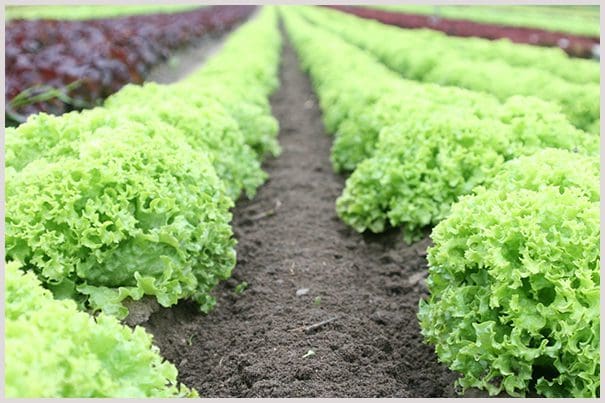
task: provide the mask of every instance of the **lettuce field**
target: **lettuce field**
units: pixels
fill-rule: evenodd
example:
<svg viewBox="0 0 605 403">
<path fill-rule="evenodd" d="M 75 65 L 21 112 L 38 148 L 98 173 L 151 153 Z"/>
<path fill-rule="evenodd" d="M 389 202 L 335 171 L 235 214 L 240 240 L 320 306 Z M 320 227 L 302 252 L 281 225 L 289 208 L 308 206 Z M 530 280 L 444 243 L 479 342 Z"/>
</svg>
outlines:
<svg viewBox="0 0 605 403">
<path fill-rule="evenodd" d="M 445 7 L 436 18 L 429 6 L 127 6 L 14 6 L 7 8 L 5 98 L 5 397 L 600 397 L 600 63 L 598 59 L 598 6 Z"/>
</svg>

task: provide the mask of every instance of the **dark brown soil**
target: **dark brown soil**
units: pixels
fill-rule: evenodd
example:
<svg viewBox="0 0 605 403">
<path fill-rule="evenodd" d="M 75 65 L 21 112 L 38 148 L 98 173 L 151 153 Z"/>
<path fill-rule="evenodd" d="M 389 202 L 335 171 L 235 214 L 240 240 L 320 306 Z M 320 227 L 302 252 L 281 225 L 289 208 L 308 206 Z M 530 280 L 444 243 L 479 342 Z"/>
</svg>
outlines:
<svg viewBox="0 0 605 403">
<path fill-rule="evenodd" d="M 318 107 L 308 79 L 301 71 L 292 47 L 285 45 L 280 89 L 272 99 L 273 110 L 281 125 L 280 141 L 284 151 L 280 157 L 264 164 L 270 178 L 253 201 L 240 201 L 234 211 L 234 228 L 238 241 L 238 264 L 231 279 L 216 288 L 217 306 L 209 315 L 199 314 L 193 305 L 186 303 L 154 313 L 144 326 L 152 333 L 164 356 L 178 366 L 181 382 L 197 389 L 203 397 L 419 397 L 454 396 L 453 382 L 456 376 L 438 363 L 432 347 L 423 344 L 416 317 L 419 298 L 425 296 L 426 250 L 428 239 L 407 248 L 396 232 L 381 236 L 365 237 L 346 227 L 335 214 L 335 201 L 344 186 L 344 178 L 333 173 L 329 160 L 331 138 L 324 132 Z M 307 330 L 302 328 L 324 321 L 330 322 Z M 242 292 L 235 288 L 244 282 L 249 286 Z"/>
</svg>

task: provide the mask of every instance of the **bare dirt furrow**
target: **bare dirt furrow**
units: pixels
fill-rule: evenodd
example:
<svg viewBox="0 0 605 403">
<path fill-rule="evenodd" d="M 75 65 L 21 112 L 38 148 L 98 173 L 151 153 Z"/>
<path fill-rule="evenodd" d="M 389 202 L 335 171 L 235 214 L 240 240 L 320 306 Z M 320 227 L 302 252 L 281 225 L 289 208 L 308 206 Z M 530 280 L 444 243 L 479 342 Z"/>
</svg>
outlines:
<svg viewBox="0 0 605 403">
<path fill-rule="evenodd" d="M 221 49 L 225 40 L 229 34 L 229 32 L 218 34 L 208 34 L 198 40 L 190 46 L 184 49 L 178 51 L 171 55 L 168 60 L 153 67 L 146 78 L 145 82 L 155 82 L 161 84 L 171 84 L 185 78 L 202 67 L 206 60 L 207 60 Z"/>
<path fill-rule="evenodd" d="M 238 29 L 238 27 L 250 20 L 254 19 L 259 14 L 260 6 L 250 16 L 239 23 L 234 25 L 231 29 L 223 32 L 212 32 L 208 33 L 190 45 L 171 54 L 167 61 L 152 67 L 145 80 L 147 82 L 154 82 L 160 84 L 171 84 L 183 79 L 202 68 L 205 62 L 221 50 L 225 42 L 231 33 Z"/>
<path fill-rule="evenodd" d="M 164 356 L 177 364 L 182 382 L 197 389 L 205 397 L 405 397 L 452 396 L 454 375 L 437 362 L 433 349 L 422 342 L 416 318 L 418 299 L 426 293 L 423 281 L 426 274 L 425 253 L 428 239 L 407 248 L 396 231 L 382 236 L 365 237 L 346 227 L 335 214 L 335 201 L 344 186 L 344 179 L 333 173 L 329 159 L 331 139 L 324 131 L 318 106 L 308 79 L 300 69 L 293 49 L 287 43 L 283 54 L 280 89 L 272 98 L 273 112 L 281 124 L 280 140 L 283 150 L 281 157 L 266 162 L 265 168 L 271 177 L 252 201 L 240 201 L 234 211 L 234 228 L 238 241 L 238 263 L 232 279 L 220 285 L 215 292 L 219 303 L 209 315 L 198 314 L 193 305 L 186 303 L 154 313 L 144 325 L 152 333 Z"/>
</svg>

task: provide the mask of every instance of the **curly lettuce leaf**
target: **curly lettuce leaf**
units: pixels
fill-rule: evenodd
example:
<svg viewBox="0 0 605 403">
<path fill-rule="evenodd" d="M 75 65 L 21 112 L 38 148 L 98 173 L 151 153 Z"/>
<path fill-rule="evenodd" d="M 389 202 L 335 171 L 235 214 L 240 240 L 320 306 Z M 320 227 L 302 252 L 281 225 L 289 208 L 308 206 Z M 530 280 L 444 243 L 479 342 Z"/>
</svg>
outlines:
<svg viewBox="0 0 605 403">
<path fill-rule="evenodd" d="M 69 300 L 55 300 L 49 291 L 42 288 L 34 273 L 22 273 L 19 262 L 10 262 L 6 264 L 5 278 L 6 282 L 5 379 L 6 396 L 10 398 L 21 397 L 37 398 L 42 397 L 66 398 L 75 397 L 197 397 L 197 392 L 177 383 L 177 370 L 172 364 L 162 359 L 156 346 L 152 344 L 152 336 L 140 327 L 131 329 L 121 324 L 113 317 L 102 314 L 95 318 L 78 310 L 74 302 Z"/>
<path fill-rule="evenodd" d="M 529 392 L 549 397 L 596 397 L 599 391 L 600 311 L 600 227 L 599 204 L 588 199 L 580 189 L 573 187 L 562 190 L 554 186 L 543 186 L 537 191 L 526 189 L 489 189 L 472 196 L 466 196 L 453 206 L 451 215 L 434 228 L 432 235 L 434 246 L 428 250 L 429 274 L 427 281 L 431 296 L 427 301 L 421 301 L 419 315 L 422 332 L 428 342 L 434 344 L 440 360 L 462 375 L 458 382 L 463 390 L 472 387 L 486 389 L 493 396 L 503 391 L 513 396 L 523 396 Z"/>
<path fill-rule="evenodd" d="M 192 149 L 177 130 L 170 136 L 148 137 L 146 126 L 129 122 L 113 128 L 101 127 L 85 140 L 70 143 L 69 152 L 51 162 L 42 159 L 32 162 L 7 182 L 6 254 L 8 258 L 22 261 L 25 267 L 36 272 L 44 284 L 59 290 L 63 296 L 87 300 L 85 305 L 93 310 L 100 309 L 124 317 L 127 310 L 117 305 L 127 297 L 138 299 L 145 295 L 154 295 L 161 305 L 169 306 L 184 298 L 193 298 L 211 305 L 209 292 L 219 280 L 228 278 L 235 263 L 234 242 L 230 225 L 232 201 L 227 195 L 207 156 Z"/>
</svg>

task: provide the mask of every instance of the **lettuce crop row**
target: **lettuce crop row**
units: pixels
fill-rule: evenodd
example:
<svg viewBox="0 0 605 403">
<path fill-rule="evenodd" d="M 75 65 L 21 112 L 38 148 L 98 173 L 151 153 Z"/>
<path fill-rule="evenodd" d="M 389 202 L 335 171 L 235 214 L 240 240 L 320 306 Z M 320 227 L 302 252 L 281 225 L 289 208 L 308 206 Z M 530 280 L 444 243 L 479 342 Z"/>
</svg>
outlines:
<svg viewBox="0 0 605 403">
<path fill-rule="evenodd" d="M 219 280 L 228 278 L 235 261 L 229 209 L 233 204 L 212 165 L 210 153 L 191 148 L 180 131 L 165 125 L 148 126 L 127 122 L 113 127 L 104 127 L 84 135 L 78 140 L 52 149 L 47 158 L 36 159 L 18 173 L 8 177 L 6 188 L 7 196 L 6 250 L 8 258 L 23 261 L 25 270 L 33 270 L 45 285 L 60 298 L 72 298 L 82 301 L 88 308 L 123 317 L 129 312 L 121 305 L 126 298 L 137 300 L 152 294 L 162 306 L 171 306 L 184 297 L 193 299 L 206 311 L 212 304 L 208 292 Z"/>
<path fill-rule="evenodd" d="M 142 83 L 153 66 L 168 58 L 174 50 L 187 45 L 205 35 L 222 32 L 230 29 L 250 15 L 255 6 L 213 6 L 178 13 L 109 18 L 85 21 L 15 20 L 8 23 L 6 31 L 6 80 L 5 99 L 7 106 L 7 122 L 18 123 L 24 121 L 27 116 L 41 111 L 56 114 L 84 107 L 98 105 L 100 101 L 129 83 Z"/>
<path fill-rule="evenodd" d="M 8 6 L 6 9 L 6 21 L 18 19 L 33 20 L 85 20 L 131 16 L 139 15 L 162 14 L 179 13 L 198 9 L 205 6 L 193 5 L 154 4 L 132 5 L 121 4 L 112 6 L 108 5 L 101 6 L 97 5 L 60 6 L 56 5 L 52 7 L 36 6 Z"/>
<path fill-rule="evenodd" d="M 558 103 L 574 125 L 582 129 L 594 129 L 594 122 L 599 119 L 600 107 L 599 68 L 597 63 L 583 60 L 563 60 L 546 52 L 540 61 L 540 56 L 526 50 L 517 52 L 505 44 L 497 44 L 487 41 L 453 38 L 430 31 L 406 30 L 363 19 L 332 10 L 306 8 L 301 10 L 305 16 L 325 29 L 336 33 L 346 40 L 372 53 L 383 63 L 406 78 L 444 85 L 451 85 L 492 94 L 503 101 L 515 95 L 529 95 Z M 509 64 L 511 60 L 519 60 L 516 66 Z M 502 59 L 494 57 L 501 52 L 505 55 Z M 515 53 L 522 56 L 513 57 Z M 543 67 L 535 69 L 534 65 Z"/>
<path fill-rule="evenodd" d="M 387 10 L 364 7 L 339 5 L 329 7 L 364 18 L 371 19 L 387 24 L 408 29 L 429 29 L 442 32 L 454 37 L 477 37 L 492 40 L 505 40 L 520 44 L 531 44 L 534 48 L 543 47 L 559 48 L 571 56 L 585 58 L 590 58 L 594 56 L 595 48 L 599 43 L 599 34 L 598 13 L 595 19 L 585 20 L 580 23 L 576 20 L 575 25 L 565 24 L 569 29 L 573 27 L 596 28 L 597 33 L 589 36 L 559 32 L 555 32 L 537 27 L 531 28 L 527 26 L 506 26 L 488 21 L 482 22 L 468 18 L 457 18 L 451 15 L 442 15 L 441 7 L 437 15 L 426 15 L 397 10 Z M 523 11 L 522 5 L 508 21 L 519 25 L 533 22 Z M 464 14 L 474 14 L 467 17 L 479 16 L 477 12 L 473 13 L 474 7 L 463 7 L 453 6 Z M 568 11 L 563 21 L 572 22 L 571 17 L 576 13 Z M 556 24 L 555 19 L 550 16 L 549 21 Z M 506 13 L 496 12 L 498 16 Z M 448 14 L 448 7 L 443 7 Z M 411 6 L 415 8 L 424 6 Z M 424 8 L 435 9 L 428 6 Z M 481 5 L 478 9 L 484 9 Z"/>
<path fill-rule="evenodd" d="M 545 149 L 534 154 L 507 162 L 496 176 L 454 205 L 449 216 L 435 227 L 431 235 L 434 245 L 428 251 L 429 271 L 427 282 L 431 294 L 428 301 L 421 301 L 419 315 L 422 332 L 428 342 L 434 344 L 440 360 L 463 375 L 458 381 L 463 390 L 472 387 L 486 389 L 492 396 L 504 391 L 513 396 L 523 396 L 530 393 L 551 397 L 598 397 L 600 385 L 600 250 L 600 225 L 599 206 L 600 166 L 598 156 L 584 156 L 563 150 Z"/>
<path fill-rule="evenodd" d="M 598 156 L 598 137 L 575 128 L 556 106 L 531 97 L 513 97 L 502 103 L 488 95 L 454 88 L 412 83 L 393 76 L 368 55 L 325 30 L 311 26 L 293 10 L 284 10 L 286 29 L 317 91 L 327 129 L 335 133 L 333 155 L 344 150 L 357 150 L 355 168 L 336 207 L 343 220 L 359 230 L 383 231 L 387 223 L 404 226 L 407 241 L 417 238 L 423 225 L 437 224 L 431 235 L 435 246 L 429 250 L 429 300 L 420 302 L 419 318 L 426 341 L 435 345 L 439 359 L 461 375 L 458 383 L 463 389 L 482 388 L 495 395 L 503 391 L 515 397 L 530 394 L 557 397 L 596 397 L 599 392 L 599 200 L 600 168 Z M 348 60 L 347 69 L 342 69 L 341 60 Z M 346 135 L 348 147 L 340 148 Z"/>
<path fill-rule="evenodd" d="M 219 280 L 228 278 L 236 262 L 230 209 L 242 191 L 251 197 L 266 177 L 259 164 L 267 153 L 277 154 L 277 123 L 271 115 L 268 98 L 278 84 L 278 61 L 281 44 L 275 9 L 265 8 L 257 17 L 230 36 L 223 49 L 188 80 L 172 85 L 128 86 L 109 99 L 104 107 L 57 116 L 42 114 L 31 116 L 25 124 L 6 132 L 7 177 L 6 188 L 7 327 L 6 392 L 8 397 L 197 397 L 197 392 L 176 383 L 177 369 L 160 357 L 151 337 L 141 328 L 130 329 L 117 321 L 127 315 L 126 301 L 150 296 L 165 307 L 185 298 L 195 301 L 204 312 L 215 304 L 209 293 Z M 78 308 L 94 313 L 94 317 Z"/>
<path fill-rule="evenodd" d="M 22 261 L 24 270 L 35 272 L 43 284 L 61 298 L 74 298 L 82 307 L 123 317 L 128 313 L 123 300 L 154 296 L 161 305 L 169 306 L 184 298 L 193 299 L 205 312 L 215 303 L 209 292 L 219 280 L 228 278 L 235 263 L 235 241 L 232 236 L 230 207 L 243 191 L 250 198 L 267 176 L 259 167 L 266 153 L 277 153 L 277 123 L 271 114 L 267 96 L 277 87 L 278 59 L 281 45 L 275 10 L 266 9 L 253 21 L 243 26 L 229 38 L 223 49 L 188 80 L 172 85 L 128 86 L 110 98 L 103 107 L 58 116 L 34 115 L 24 125 L 6 131 L 7 199 L 6 226 L 6 259 Z"/>
<path fill-rule="evenodd" d="M 475 37 L 463 38 L 452 36 L 447 36 L 442 33 L 431 30 L 411 30 L 399 29 L 382 24 L 378 24 L 379 27 L 384 27 L 388 30 L 396 32 L 407 42 L 413 42 L 413 46 L 422 46 L 429 41 L 436 41 L 438 46 L 447 46 L 452 50 L 463 53 L 468 60 L 487 61 L 497 60 L 505 62 L 511 66 L 536 68 L 548 72 L 568 81 L 581 84 L 588 83 L 600 83 L 600 73 L 599 64 L 590 60 L 569 58 L 564 52 L 558 49 L 535 47 L 535 46 L 513 43 L 507 40 L 499 40 L 493 41 Z"/>
<path fill-rule="evenodd" d="M 536 6 L 449 6 L 439 6 L 437 10 L 436 6 L 427 5 L 376 5 L 371 8 L 410 14 L 432 15 L 441 17 L 461 19 L 510 27 L 514 26 L 547 30 L 553 33 L 559 33 L 560 37 L 564 37 L 563 33 L 595 38 L 600 37 L 599 11 L 598 7 L 576 7 L 571 10 L 565 7 L 557 6 L 552 7 Z"/>
<path fill-rule="evenodd" d="M 18 262 L 11 262 L 6 265 L 5 276 L 6 285 L 5 296 L 5 395 L 10 398 L 19 397 L 39 398 L 44 397 L 197 397 L 197 392 L 177 384 L 177 370 L 172 364 L 163 360 L 157 348 L 152 343 L 152 337 L 140 326 L 133 330 L 119 323 L 116 318 L 102 314 L 95 318 L 78 310 L 75 303 L 70 300 L 55 300 L 50 292 L 42 287 L 33 273 L 22 273 Z"/>
<path fill-rule="evenodd" d="M 507 160 L 534 152 L 544 147 L 575 149 L 588 154 L 598 152 L 598 138 L 577 129 L 560 113 L 557 106 L 530 97 L 514 97 L 502 103 L 490 95 L 452 87 L 445 87 L 408 81 L 394 75 L 370 56 L 327 31 L 311 26 L 293 12 L 287 11 L 286 26 L 305 68 L 310 74 L 319 97 L 328 130 L 336 133 L 331 157 L 336 170 L 355 170 L 348 179 L 343 194 L 337 201 L 337 212 L 344 221 L 359 231 L 383 232 L 387 224 L 404 227 L 406 240 L 411 241 L 419 236 L 423 227 L 439 222 L 446 216 L 452 203 L 491 176 Z M 343 72 L 340 62 L 348 59 L 348 68 Z"/>
</svg>

